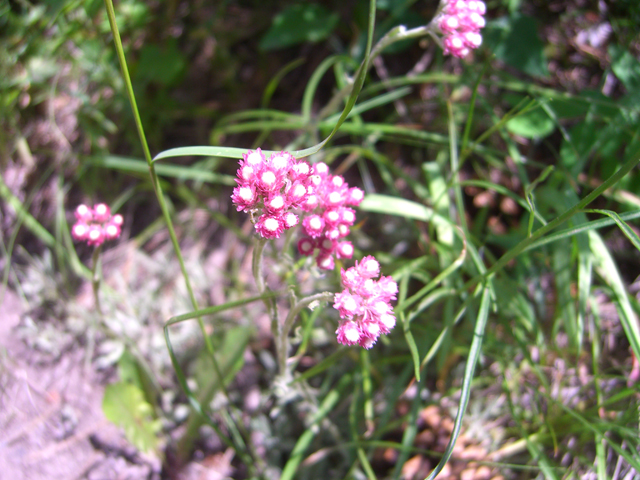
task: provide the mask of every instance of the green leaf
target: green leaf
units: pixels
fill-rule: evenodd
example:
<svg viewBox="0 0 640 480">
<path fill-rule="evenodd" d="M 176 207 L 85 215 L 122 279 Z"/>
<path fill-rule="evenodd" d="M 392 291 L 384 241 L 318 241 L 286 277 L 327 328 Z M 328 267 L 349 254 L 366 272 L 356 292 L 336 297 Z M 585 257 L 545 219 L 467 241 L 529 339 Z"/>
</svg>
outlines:
<svg viewBox="0 0 640 480">
<path fill-rule="evenodd" d="M 106 418 L 123 429 L 127 438 L 135 447 L 144 452 L 157 451 L 158 441 L 156 434 L 161 428 L 160 420 L 152 420 L 152 406 L 144 400 L 143 392 L 135 384 L 120 382 L 106 386 L 102 406 Z"/>
<path fill-rule="evenodd" d="M 287 8 L 275 17 L 270 28 L 260 42 L 259 48 L 264 51 L 280 49 L 305 42 L 318 42 L 328 37 L 335 27 L 339 19 L 339 15 L 331 12 L 319 4 L 309 3 L 293 5 Z"/>
<path fill-rule="evenodd" d="M 590 210 L 591 212 L 603 214 L 608 216 L 614 220 L 623 233 L 634 246 L 634 247 L 640 251 L 640 238 L 632 228 L 615 212 L 609 210 L 593 209 L 595 210 Z"/>
<path fill-rule="evenodd" d="M 506 126 L 507 130 L 514 134 L 527 138 L 543 138 L 552 133 L 555 129 L 555 123 L 541 108 L 535 108 L 506 122 Z"/>
<path fill-rule="evenodd" d="M 611 63 L 611 67 L 614 73 L 629 91 L 640 90 L 640 62 L 628 51 L 616 44 L 611 44 L 608 50 L 612 60 Z"/>
<path fill-rule="evenodd" d="M 511 17 L 503 17 L 488 24 L 483 33 L 485 43 L 498 59 L 515 68 L 530 75 L 540 77 L 548 77 L 549 73 L 543 44 L 538 35 L 536 20 L 532 17 L 517 14 Z"/>
<path fill-rule="evenodd" d="M 182 53 L 178 49 L 175 42 L 171 42 L 167 45 L 162 47 L 154 44 L 144 45 L 140 52 L 140 57 L 135 72 L 134 79 L 146 82 L 153 82 L 165 86 L 171 86 L 178 82 L 185 71 L 186 63 Z"/>
<path fill-rule="evenodd" d="M 480 355 L 484 333 L 487 323 L 490 305 L 491 306 L 490 289 L 485 286 L 482 290 L 482 294 L 481 298 L 475 326 L 473 339 L 471 344 L 463 378 L 460 396 L 459 405 L 450 439 L 439 463 L 431 473 L 427 480 L 434 480 L 442 470 L 452 454 L 462 426 L 462 421 L 470 398 L 471 386 L 476 366 Z"/>
<path fill-rule="evenodd" d="M 637 318 L 629 300 L 622 278 L 614 261 L 609 251 L 601 237 L 593 230 L 589 232 L 589 243 L 594 256 L 594 263 L 599 274 L 603 279 L 611 288 L 613 292 L 620 320 L 630 345 L 636 358 L 640 358 L 640 329 Z"/>
</svg>

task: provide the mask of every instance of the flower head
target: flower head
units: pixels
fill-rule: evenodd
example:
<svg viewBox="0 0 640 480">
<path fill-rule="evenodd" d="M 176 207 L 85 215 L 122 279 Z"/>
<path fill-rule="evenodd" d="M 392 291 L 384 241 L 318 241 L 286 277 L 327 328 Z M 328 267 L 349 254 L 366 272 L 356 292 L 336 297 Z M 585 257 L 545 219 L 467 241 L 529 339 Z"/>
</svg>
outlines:
<svg viewBox="0 0 640 480">
<path fill-rule="evenodd" d="M 304 205 L 309 195 L 310 179 L 312 169 L 308 163 L 296 160 L 293 156 L 286 152 L 278 152 L 267 158 L 261 150 L 257 149 L 244 154 L 238 168 L 236 181 L 239 185 L 233 190 L 232 200 L 238 211 L 246 211 L 258 216 L 255 226 L 257 233 L 266 239 L 279 238 L 283 231 L 291 228 L 299 223 L 298 216 L 291 211 Z"/>
<path fill-rule="evenodd" d="M 334 296 L 334 306 L 338 311 L 342 319 L 336 332 L 338 342 L 345 345 L 353 345 L 357 344 L 367 349 L 373 346 L 381 334 L 387 334 L 395 325 L 396 319 L 390 302 L 396 298 L 398 284 L 389 277 L 382 276 L 378 281 L 373 279 L 379 275 L 379 263 L 371 256 L 366 256 L 354 266 L 341 272 L 344 290 Z"/>
<path fill-rule="evenodd" d="M 299 161 L 287 152 L 277 152 L 267 158 L 261 149 L 244 154 L 237 171 L 237 184 L 231 196 L 233 203 L 238 211 L 244 211 L 251 214 L 258 234 L 264 238 L 271 239 L 279 238 L 284 231 L 300 224 L 305 235 L 298 243 L 298 249 L 301 255 L 310 256 L 316 254 L 316 265 L 322 269 L 331 270 L 335 268 L 335 259 L 347 259 L 353 256 L 354 248 L 351 242 L 344 240 L 357 219 L 352 207 L 358 206 L 364 198 L 364 192 L 356 187 L 350 188 L 342 176 L 332 175 L 328 165 L 321 162 L 312 165 L 303 161 Z M 298 209 L 299 215 L 293 212 Z"/>
<path fill-rule="evenodd" d="M 472 50 L 479 47 L 482 42 L 482 37 L 480 31 L 486 24 L 484 17 L 487 8 L 482 0 L 446 0 L 442 15 L 439 17 L 438 24 L 439 28 L 443 35 L 444 53 L 453 55 L 460 58 L 464 57 Z"/>
<path fill-rule="evenodd" d="M 328 166 L 322 162 L 313 165 L 312 193 L 308 198 L 304 209 L 311 214 L 302 223 L 304 232 L 308 238 L 316 240 L 316 247 L 320 249 L 315 261 L 319 268 L 331 270 L 335 267 L 334 257 L 340 259 L 351 258 L 353 254 L 353 245 L 346 241 L 338 241 L 350 234 L 350 228 L 355 222 L 355 211 L 349 206 L 358 206 L 364 198 L 364 192 L 357 187 L 349 188 L 343 177 L 331 175 Z M 314 250 L 308 248 L 298 250 L 304 255 L 312 255 Z M 305 242 L 305 247 L 309 244 Z"/>
<path fill-rule="evenodd" d="M 100 203 L 91 208 L 86 205 L 82 204 L 77 207 L 74 213 L 77 221 L 71 228 L 71 235 L 75 240 L 86 241 L 89 246 L 100 246 L 104 241 L 117 239 L 120 236 L 123 223 L 123 216 L 118 214 L 111 216 L 111 210 L 106 204 Z"/>
</svg>

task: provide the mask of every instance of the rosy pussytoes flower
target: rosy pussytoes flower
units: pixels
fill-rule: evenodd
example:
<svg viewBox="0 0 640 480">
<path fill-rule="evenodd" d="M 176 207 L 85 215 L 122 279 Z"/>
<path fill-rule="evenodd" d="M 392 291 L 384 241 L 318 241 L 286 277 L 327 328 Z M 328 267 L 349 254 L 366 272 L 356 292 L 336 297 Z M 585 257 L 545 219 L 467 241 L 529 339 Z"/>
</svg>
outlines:
<svg viewBox="0 0 640 480">
<path fill-rule="evenodd" d="M 482 42 L 482 37 L 480 31 L 486 24 L 484 17 L 487 8 L 482 0 L 445 0 L 446 3 L 438 20 L 438 26 L 443 35 L 444 53 L 453 55 L 460 58 L 464 57 L 472 50 L 479 47 Z"/>
<path fill-rule="evenodd" d="M 123 218 L 121 214 L 111 215 L 110 207 L 102 203 L 98 203 L 92 208 L 82 204 L 77 207 L 74 213 L 77 222 L 72 226 L 71 231 L 72 236 L 75 240 L 82 241 L 86 241 L 89 246 L 98 246 L 107 240 L 114 240 L 120 236 L 123 222 Z"/>
<path fill-rule="evenodd" d="M 246 211 L 252 215 L 257 233 L 264 238 L 268 239 L 279 238 L 281 234 L 299 223 L 299 216 L 292 211 L 302 208 L 309 196 L 312 189 L 310 178 L 312 173 L 311 166 L 307 163 L 296 159 L 287 152 L 278 152 L 267 158 L 260 149 L 244 153 L 237 172 L 237 185 L 232 194 L 232 200 L 238 211 Z"/>
<path fill-rule="evenodd" d="M 300 254 L 307 256 L 315 255 L 317 267 L 330 271 L 335 268 L 335 259 L 347 259 L 353 256 L 354 248 L 351 242 L 344 240 L 355 222 L 355 212 L 351 207 L 358 206 L 364 198 L 364 192 L 357 187 L 350 188 L 343 177 L 331 175 L 328 165 L 321 162 L 312 165 L 297 159 L 287 152 L 277 152 L 267 158 L 261 149 L 244 153 L 237 172 L 237 185 L 232 194 L 232 201 L 238 211 L 250 212 L 257 233 L 265 239 L 277 239 L 285 231 L 301 223 L 305 236 L 297 243 Z"/>
<path fill-rule="evenodd" d="M 303 255 L 311 256 L 317 249 L 316 263 L 319 268 L 329 270 L 335 268 L 334 258 L 347 259 L 352 257 L 354 251 L 352 243 L 343 239 L 350 233 L 350 228 L 355 222 L 355 211 L 350 207 L 359 205 L 364 197 L 364 192 L 356 187 L 350 188 L 343 177 L 331 175 L 327 165 L 321 162 L 313 165 L 313 174 L 310 180 L 312 185 L 309 196 L 301 208 L 310 213 L 302 222 L 303 231 L 306 235 L 298 244 L 299 252 Z"/>
<path fill-rule="evenodd" d="M 338 342 L 344 345 L 353 345 L 357 344 L 366 349 L 371 348 L 382 334 L 388 334 L 395 325 L 396 321 L 391 301 L 396 299 L 398 289 L 397 284 L 391 277 L 383 276 L 376 280 L 380 272 L 380 265 L 373 256 L 366 256 L 360 262 L 356 262 L 355 266 L 341 272 L 342 282 L 344 290 L 334 296 L 334 307 L 338 310 L 341 320 L 336 333 Z"/>
</svg>

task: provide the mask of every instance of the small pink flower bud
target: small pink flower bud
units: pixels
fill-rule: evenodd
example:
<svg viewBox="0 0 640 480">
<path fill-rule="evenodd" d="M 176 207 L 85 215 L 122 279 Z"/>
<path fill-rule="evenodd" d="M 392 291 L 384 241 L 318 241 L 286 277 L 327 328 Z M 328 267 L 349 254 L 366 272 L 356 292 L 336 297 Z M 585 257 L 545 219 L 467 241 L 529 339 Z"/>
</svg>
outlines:
<svg viewBox="0 0 640 480">
<path fill-rule="evenodd" d="M 298 245 L 298 249 L 299 253 L 305 256 L 309 256 L 313 254 L 314 249 L 316 248 L 316 244 L 314 240 L 310 238 L 306 237 L 299 240 Z"/>
<path fill-rule="evenodd" d="M 285 199 L 283 195 L 278 193 L 270 195 L 265 201 L 264 205 L 265 209 L 268 213 L 276 214 L 280 213 L 286 209 L 287 205 Z"/>
<path fill-rule="evenodd" d="M 281 152 L 274 154 L 270 158 L 268 162 L 273 169 L 280 171 L 288 171 L 294 158 L 287 152 Z"/>
<path fill-rule="evenodd" d="M 273 169 L 264 169 L 260 174 L 257 184 L 258 188 L 263 192 L 267 193 L 276 191 L 280 189 L 282 185 L 279 177 Z"/>
<path fill-rule="evenodd" d="M 86 223 L 82 222 L 77 222 L 79 223 L 74 224 L 71 231 L 72 236 L 76 240 L 87 240 L 89 232 L 89 227 Z"/>
<path fill-rule="evenodd" d="M 337 258 L 342 259 L 348 259 L 352 258 L 354 252 L 354 248 L 351 242 L 347 241 L 344 241 L 339 243 L 336 250 L 336 254 Z"/>
<path fill-rule="evenodd" d="M 321 269 L 328 270 L 332 270 L 335 268 L 335 264 L 334 257 L 330 254 L 325 256 L 321 255 L 320 255 L 316 258 L 316 262 L 317 266 Z"/>
<path fill-rule="evenodd" d="M 297 215 L 291 212 L 288 212 L 283 215 L 284 227 L 285 229 L 289 229 L 295 226 L 299 223 L 299 219 Z"/>
<path fill-rule="evenodd" d="M 234 189 L 232 195 L 232 202 L 236 205 L 237 211 L 244 211 L 253 209 L 256 205 L 257 201 L 257 195 L 256 191 L 254 187 L 246 185 L 247 186 L 239 186 Z"/>
<path fill-rule="evenodd" d="M 262 153 L 260 147 L 254 152 L 250 150 L 247 154 L 243 154 L 243 157 L 246 163 L 249 165 L 255 166 L 263 164 L 266 160 L 264 154 Z"/>
<path fill-rule="evenodd" d="M 88 245 L 97 246 L 101 245 L 104 242 L 105 238 L 103 230 L 100 226 L 96 225 L 91 225 L 88 232 L 87 237 L 86 236 Z"/>
<path fill-rule="evenodd" d="M 115 239 L 119 237 L 121 233 L 121 228 L 117 225 L 112 223 L 105 225 L 104 231 L 104 235 L 106 240 L 111 240 Z"/>
<path fill-rule="evenodd" d="M 373 256 L 366 256 L 359 262 L 361 263 L 356 262 L 356 269 L 361 277 L 365 278 L 373 278 L 378 276 L 380 270 L 380 266 Z"/>
<path fill-rule="evenodd" d="M 99 204 L 95 205 L 93 210 L 94 214 L 93 216 L 93 220 L 99 223 L 105 222 L 109 220 L 111 216 L 110 208 L 104 203 Z"/>
<path fill-rule="evenodd" d="M 361 203 L 364 198 L 364 191 L 356 187 L 354 187 L 349 189 L 348 194 L 347 200 L 346 204 L 357 206 Z"/>
<path fill-rule="evenodd" d="M 335 250 L 337 246 L 337 242 L 326 237 L 322 239 L 321 240 L 318 245 L 321 251 L 321 255 L 328 255 L 332 254 Z"/>
<path fill-rule="evenodd" d="M 313 238 L 317 238 L 321 235 L 325 225 L 324 219 L 318 215 L 311 215 L 303 220 L 303 226 L 307 235 Z"/>
<path fill-rule="evenodd" d="M 281 217 L 273 216 L 267 214 L 263 214 L 259 219 L 255 226 L 257 232 L 264 238 L 270 239 L 275 238 L 279 238 L 284 229 L 284 223 Z"/>
<path fill-rule="evenodd" d="M 323 217 L 325 221 L 326 225 L 334 226 L 335 225 L 341 220 L 341 214 L 339 210 L 331 209 L 329 209 L 324 212 Z"/>
<path fill-rule="evenodd" d="M 361 334 L 357 324 L 351 321 L 347 321 L 340 324 L 336 332 L 338 343 L 345 345 L 355 345 L 360 340 Z"/>
<path fill-rule="evenodd" d="M 93 217 L 93 210 L 87 206 L 81 203 L 75 210 L 74 214 L 77 220 L 81 222 L 88 223 L 92 221 Z"/>
<path fill-rule="evenodd" d="M 315 175 L 324 176 L 328 175 L 329 171 L 329 167 L 324 163 L 323 162 L 319 162 L 319 163 L 314 164 L 313 169 Z"/>
</svg>

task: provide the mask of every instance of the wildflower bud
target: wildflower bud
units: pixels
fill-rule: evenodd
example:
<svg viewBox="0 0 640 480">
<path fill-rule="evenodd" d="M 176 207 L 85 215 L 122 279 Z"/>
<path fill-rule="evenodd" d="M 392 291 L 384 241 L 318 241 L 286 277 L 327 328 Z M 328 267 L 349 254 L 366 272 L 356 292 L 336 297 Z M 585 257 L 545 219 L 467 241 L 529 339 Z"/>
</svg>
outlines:
<svg viewBox="0 0 640 480">
<path fill-rule="evenodd" d="M 86 223 L 82 222 L 77 222 L 79 223 L 74 224 L 71 230 L 72 237 L 76 240 L 87 240 L 89 232 L 89 227 Z"/>
<path fill-rule="evenodd" d="M 328 270 L 333 270 L 335 267 L 335 263 L 334 258 L 333 256 L 329 254 L 324 256 L 320 255 L 316 258 L 316 262 L 317 266 L 321 269 Z"/>
<path fill-rule="evenodd" d="M 354 248 L 351 242 L 347 241 L 339 242 L 336 250 L 336 254 L 337 258 L 342 259 L 348 259 L 352 258 L 354 252 Z"/>
<path fill-rule="evenodd" d="M 272 168 L 278 171 L 288 171 L 291 165 L 292 159 L 291 155 L 286 152 L 275 153 L 269 160 L 269 163 Z"/>
<path fill-rule="evenodd" d="M 287 206 L 285 200 L 284 195 L 277 193 L 269 196 L 267 200 L 265 200 L 264 206 L 266 211 L 273 214 L 281 213 Z"/>
<path fill-rule="evenodd" d="M 310 165 L 306 162 L 299 162 L 291 166 L 290 175 L 294 181 L 302 179 L 306 179 L 311 173 L 311 169 Z"/>
<path fill-rule="evenodd" d="M 308 256 L 312 255 L 314 250 L 316 247 L 315 241 L 309 237 L 305 237 L 298 241 L 298 249 L 299 253 L 303 255 Z"/>
<path fill-rule="evenodd" d="M 312 211 L 317 208 L 319 204 L 319 200 L 318 196 L 314 194 L 310 194 L 305 201 L 302 206 L 303 209 L 308 212 Z"/>
<path fill-rule="evenodd" d="M 345 225 L 350 226 L 354 224 L 355 220 L 355 212 L 353 209 L 347 208 L 342 208 L 340 211 L 340 222 Z"/>
<path fill-rule="evenodd" d="M 336 332 L 338 342 L 344 345 L 354 345 L 359 342 L 361 335 L 357 323 L 348 321 L 348 322 L 341 323 Z"/>
<path fill-rule="evenodd" d="M 333 253 L 335 250 L 337 246 L 337 242 L 329 238 L 325 237 L 319 242 L 318 246 L 321 250 L 321 254 L 325 255 L 329 255 Z"/>
<path fill-rule="evenodd" d="M 356 261 L 356 269 L 361 277 L 365 278 L 372 278 L 378 276 L 380 267 L 378 263 L 373 256 L 366 256 L 361 260 L 359 264 Z"/>
<path fill-rule="evenodd" d="M 297 215 L 291 212 L 288 212 L 283 215 L 284 229 L 289 229 L 295 226 L 299 223 L 299 219 Z"/>
<path fill-rule="evenodd" d="M 87 206 L 81 203 L 76 209 L 74 213 L 75 216 L 78 221 L 88 223 L 92 221 L 93 217 L 93 211 Z"/>
<path fill-rule="evenodd" d="M 121 227 L 123 224 L 123 220 L 124 222 L 123 216 L 119 214 L 115 214 L 111 219 L 110 223 L 113 223 L 111 224 Z"/>
<path fill-rule="evenodd" d="M 356 187 L 352 187 L 354 188 L 349 189 L 346 203 L 350 205 L 358 206 L 362 201 L 364 198 L 364 191 Z"/>
<path fill-rule="evenodd" d="M 259 178 L 257 183 L 258 189 L 265 193 L 273 192 L 280 189 L 282 185 L 278 176 L 274 170 L 270 169 L 266 169 L 260 173 Z"/>
<path fill-rule="evenodd" d="M 102 203 L 94 206 L 93 214 L 93 218 L 95 222 L 101 223 L 105 222 L 109 220 L 111 215 L 110 208 L 106 204 Z"/>
<path fill-rule="evenodd" d="M 303 226 L 307 235 L 313 238 L 317 238 L 321 235 L 325 225 L 324 219 L 317 215 L 311 215 L 303 220 Z"/>
<path fill-rule="evenodd" d="M 281 217 L 268 215 L 269 214 L 263 214 L 259 219 L 255 227 L 257 232 L 264 238 L 270 239 L 274 238 L 278 238 L 284 229 L 284 223 Z"/>
<path fill-rule="evenodd" d="M 232 195 L 232 202 L 236 205 L 237 211 L 245 211 L 253 209 L 257 203 L 257 194 L 255 188 L 252 186 L 244 185 L 246 186 L 239 186 L 234 189 Z"/>
<path fill-rule="evenodd" d="M 480 31 L 486 24 L 484 17 L 486 10 L 484 2 L 477 0 L 445 0 L 446 2 L 443 11 L 443 16 L 439 18 L 438 25 L 443 36 L 444 53 L 462 58 L 468 54 L 470 50 L 478 48 L 482 42 L 482 38 Z"/>
<path fill-rule="evenodd" d="M 97 225 L 91 225 L 88 232 L 87 237 L 86 236 L 88 245 L 93 246 L 98 246 L 102 244 L 105 240 L 105 236 L 102 227 Z"/>
<path fill-rule="evenodd" d="M 260 147 L 254 152 L 250 150 L 247 154 L 243 154 L 243 157 L 247 165 L 255 166 L 263 164 L 265 161 L 265 157 L 262 153 Z"/>
<path fill-rule="evenodd" d="M 106 240 L 112 240 L 117 238 L 120 236 L 121 230 L 119 226 L 115 224 L 111 223 L 107 225 L 106 225 L 104 229 L 104 235 Z"/>
<path fill-rule="evenodd" d="M 360 297 L 355 296 L 351 294 L 346 290 L 342 292 L 335 295 L 334 300 L 334 306 L 339 312 L 341 318 L 345 319 L 350 319 L 360 311 L 359 302 Z"/>
<path fill-rule="evenodd" d="M 249 165 L 247 164 L 240 168 L 237 173 L 238 177 L 245 183 L 251 182 L 255 180 L 257 173 L 255 166 Z"/>
<path fill-rule="evenodd" d="M 320 177 L 325 176 L 329 174 L 329 168 L 325 163 L 321 162 L 314 164 L 314 174 L 317 175 L 322 176 Z"/>
<path fill-rule="evenodd" d="M 341 214 L 339 210 L 331 209 L 325 211 L 323 215 L 323 219 L 325 220 L 326 225 L 334 226 L 335 225 L 341 220 Z"/>
<path fill-rule="evenodd" d="M 287 192 L 287 201 L 289 205 L 295 207 L 299 206 L 302 201 L 307 197 L 307 188 L 301 183 L 296 182 L 291 186 Z"/>
</svg>

